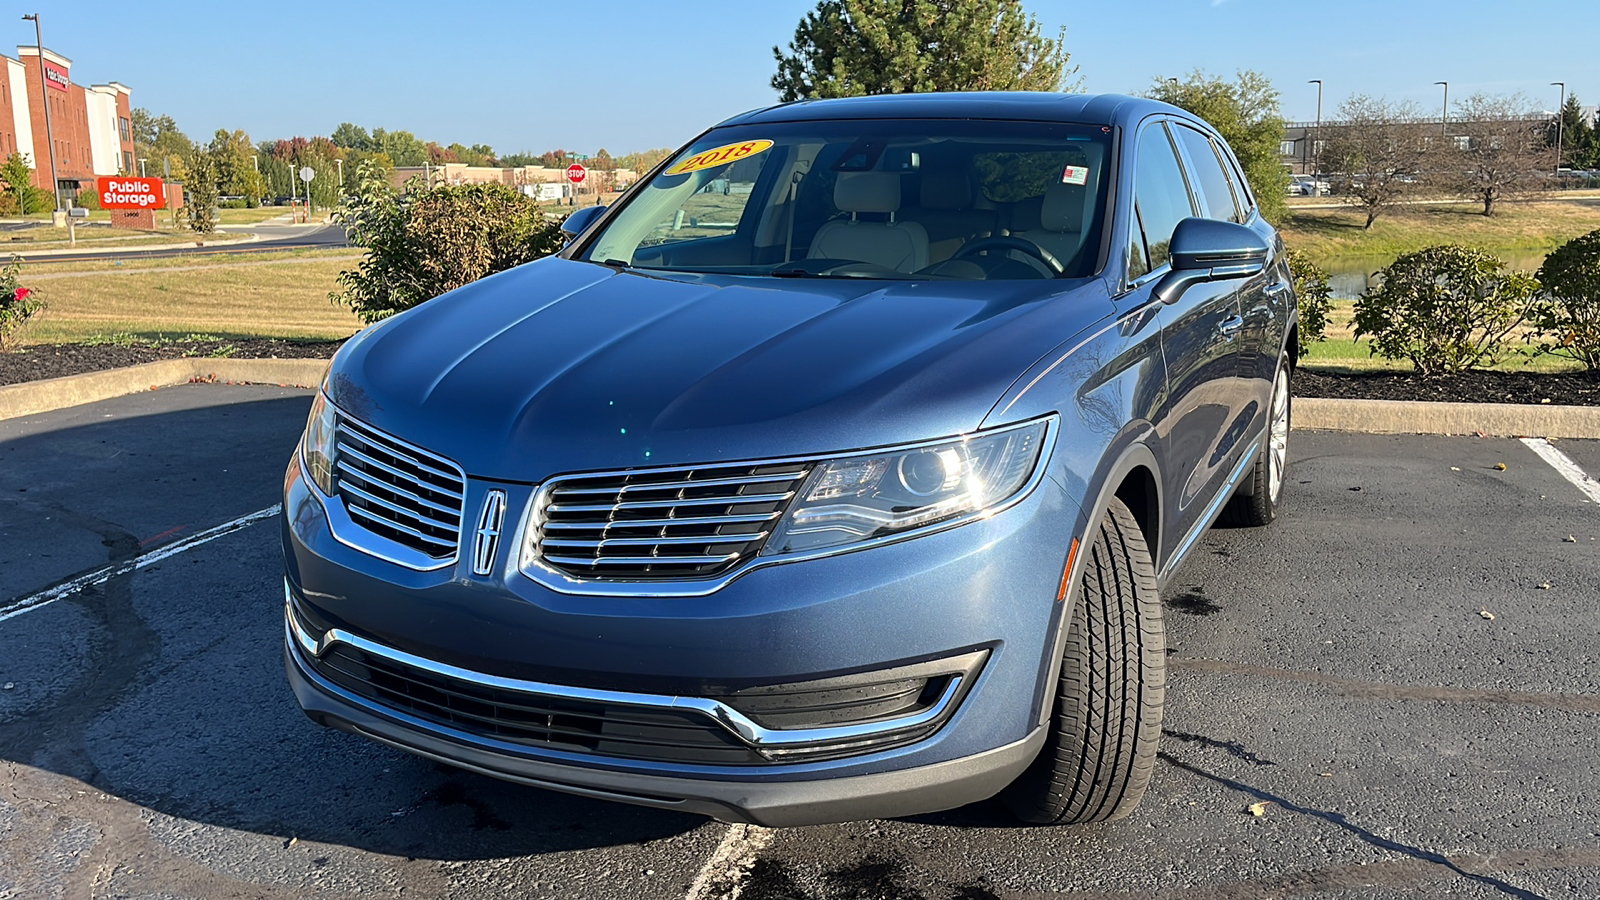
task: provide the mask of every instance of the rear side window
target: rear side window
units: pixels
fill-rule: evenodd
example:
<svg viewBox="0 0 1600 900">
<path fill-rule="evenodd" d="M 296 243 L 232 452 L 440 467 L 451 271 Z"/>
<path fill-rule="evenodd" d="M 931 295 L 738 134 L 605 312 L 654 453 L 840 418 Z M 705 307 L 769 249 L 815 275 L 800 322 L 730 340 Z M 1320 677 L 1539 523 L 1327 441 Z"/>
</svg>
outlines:
<svg viewBox="0 0 1600 900">
<path fill-rule="evenodd" d="M 1167 264 L 1170 257 L 1170 240 L 1178 222 L 1185 218 L 1195 215 L 1183 173 L 1165 128 L 1159 123 L 1144 128 L 1140 135 L 1135 167 L 1134 197 L 1138 220 L 1142 226 L 1148 264 L 1152 270 Z"/>
<path fill-rule="evenodd" d="M 1243 218 L 1231 184 L 1217 150 L 1209 137 L 1193 129 L 1178 125 L 1174 130 L 1191 161 L 1203 210 L 1201 214 L 1210 219 L 1242 223 Z"/>
</svg>

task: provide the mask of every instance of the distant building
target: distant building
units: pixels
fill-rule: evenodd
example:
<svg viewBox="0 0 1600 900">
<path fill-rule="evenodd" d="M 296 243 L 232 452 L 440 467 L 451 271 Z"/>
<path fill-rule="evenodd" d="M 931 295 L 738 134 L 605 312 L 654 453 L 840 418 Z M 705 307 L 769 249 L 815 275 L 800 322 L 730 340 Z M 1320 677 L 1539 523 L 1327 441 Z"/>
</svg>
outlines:
<svg viewBox="0 0 1600 900">
<path fill-rule="evenodd" d="M 134 144 L 131 131 L 130 88 L 117 82 L 85 87 L 70 81 L 71 60 L 45 48 L 41 66 L 40 51 L 36 46 L 18 46 L 18 58 L 0 57 L 0 159 L 17 152 L 27 159 L 34 172 L 35 186 L 50 191 L 51 158 L 46 136 L 45 105 L 48 101 L 58 184 L 64 203 L 75 198 L 80 190 L 93 190 L 95 177 L 135 173 Z"/>
<path fill-rule="evenodd" d="M 526 194 L 544 199 L 552 199 L 566 195 L 560 190 L 552 196 L 548 191 L 539 189 L 543 185 L 568 186 L 565 168 L 540 166 L 500 167 L 471 166 L 463 163 L 444 163 L 440 165 L 397 167 L 390 172 L 390 183 L 398 190 L 412 177 L 425 177 L 433 184 L 467 184 L 500 183 L 516 188 Z M 629 169 L 602 171 L 591 168 L 580 190 L 584 193 L 592 193 L 597 185 L 606 191 L 617 190 L 636 179 L 636 173 Z"/>
</svg>

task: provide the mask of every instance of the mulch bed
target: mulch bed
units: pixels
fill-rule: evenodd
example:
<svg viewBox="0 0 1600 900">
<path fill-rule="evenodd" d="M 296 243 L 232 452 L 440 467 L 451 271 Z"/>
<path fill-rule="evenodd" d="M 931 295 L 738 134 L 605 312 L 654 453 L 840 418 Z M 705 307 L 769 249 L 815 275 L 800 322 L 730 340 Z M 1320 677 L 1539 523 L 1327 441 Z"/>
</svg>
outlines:
<svg viewBox="0 0 1600 900">
<path fill-rule="evenodd" d="M 35 345 L 0 354 L 0 385 L 12 384 L 79 374 L 163 360 L 190 357 L 228 357 L 242 359 L 275 358 L 331 358 L 343 341 L 297 341 L 266 339 L 239 339 L 235 340 L 201 340 L 154 344 L 138 343 L 128 346 L 117 344 L 77 344 Z"/>
<path fill-rule="evenodd" d="M 1521 372 L 1480 372 L 1425 378 L 1406 373 L 1339 374 L 1301 369 L 1295 373 L 1294 393 L 1300 397 L 1600 406 L 1600 373 L 1540 374 Z M 34 345 L 15 352 L 0 353 L 0 386 L 183 357 L 284 358 L 331 358 L 342 341 L 235 340 L 189 341 L 152 345 L 84 344 Z"/>
</svg>

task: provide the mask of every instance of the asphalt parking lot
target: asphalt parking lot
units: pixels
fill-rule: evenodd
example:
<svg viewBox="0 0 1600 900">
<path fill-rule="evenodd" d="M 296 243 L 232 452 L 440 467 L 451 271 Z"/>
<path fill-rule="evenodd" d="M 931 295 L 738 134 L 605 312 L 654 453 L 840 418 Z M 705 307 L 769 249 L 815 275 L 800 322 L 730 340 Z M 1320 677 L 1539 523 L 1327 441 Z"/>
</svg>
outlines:
<svg viewBox="0 0 1600 900">
<path fill-rule="evenodd" d="M 307 390 L 203 385 L 168 389 L 0 423 L 0 900 L 43 898 L 716 898 L 755 900 L 1058 898 L 1600 897 L 1600 541 L 1600 507 L 1522 441 L 1465 437 L 1387 437 L 1296 432 L 1282 517 L 1267 530 L 1214 530 L 1167 596 L 1171 681 L 1162 761 L 1144 804 L 1130 820 L 1081 830 L 1016 828 L 991 804 L 910 819 L 771 831 L 542 792 L 459 771 L 313 725 L 300 714 L 283 681 L 278 524 L 271 511 L 310 400 Z M 1561 441 L 1553 445 L 1591 475 L 1600 474 L 1600 442 Z"/>
</svg>

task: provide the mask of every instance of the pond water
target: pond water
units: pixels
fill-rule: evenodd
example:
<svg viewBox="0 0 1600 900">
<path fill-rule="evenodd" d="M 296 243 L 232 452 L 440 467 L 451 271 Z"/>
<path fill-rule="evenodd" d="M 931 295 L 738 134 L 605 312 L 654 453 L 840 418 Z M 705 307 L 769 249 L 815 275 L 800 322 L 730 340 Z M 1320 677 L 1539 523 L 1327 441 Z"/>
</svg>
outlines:
<svg viewBox="0 0 1600 900">
<path fill-rule="evenodd" d="M 1374 274 L 1393 262 L 1393 257 L 1343 257 L 1330 260 L 1320 265 L 1328 274 L 1332 299 L 1353 300 L 1372 284 Z M 1521 251 L 1495 254 L 1505 261 L 1510 270 L 1533 272 L 1542 264 L 1547 254 L 1542 251 Z"/>
</svg>

